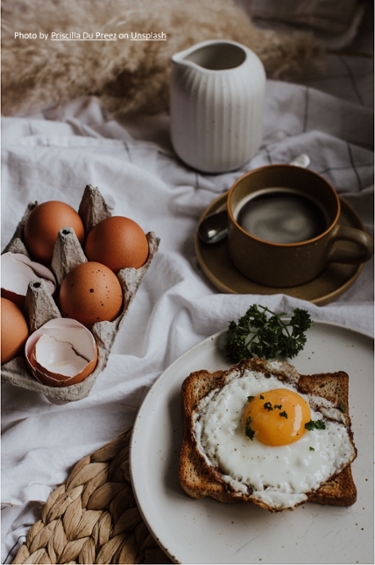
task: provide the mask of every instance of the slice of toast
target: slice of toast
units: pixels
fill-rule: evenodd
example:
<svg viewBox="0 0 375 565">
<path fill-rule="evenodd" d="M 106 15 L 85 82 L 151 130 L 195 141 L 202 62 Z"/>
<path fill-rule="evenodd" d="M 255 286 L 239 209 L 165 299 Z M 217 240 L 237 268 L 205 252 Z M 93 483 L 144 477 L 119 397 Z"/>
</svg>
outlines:
<svg viewBox="0 0 375 565">
<path fill-rule="evenodd" d="M 199 402 L 210 390 L 222 387 L 228 374 L 232 371 L 237 369 L 241 372 L 248 368 L 264 372 L 266 376 L 270 371 L 270 367 L 267 361 L 256 359 L 250 359 L 240 363 L 228 371 L 218 371 L 211 373 L 206 370 L 198 371 L 190 374 L 184 381 L 182 385 L 183 427 L 184 429 L 179 461 L 179 477 L 181 485 L 188 495 L 194 498 L 210 497 L 224 503 L 241 502 L 246 502 L 252 499 L 246 495 L 238 496 L 225 482 L 220 480 L 205 462 L 196 447 L 194 436 L 192 432 L 192 423 L 193 413 Z M 288 375 L 289 381 L 294 381 L 300 392 L 320 397 L 332 402 L 335 407 L 340 409 L 343 415 L 343 419 L 352 440 L 351 424 L 348 409 L 349 405 L 348 398 L 349 376 L 344 372 L 310 375 L 299 375 L 293 367 L 286 363 L 280 362 L 281 373 L 278 378 L 285 379 L 285 370 Z M 340 506 L 350 506 L 356 501 L 357 493 L 349 464 L 341 471 L 327 481 L 317 490 L 308 494 L 308 501 L 320 504 Z M 272 374 L 277 374 L 277 370 L 272 369 Z"/>
</svg>

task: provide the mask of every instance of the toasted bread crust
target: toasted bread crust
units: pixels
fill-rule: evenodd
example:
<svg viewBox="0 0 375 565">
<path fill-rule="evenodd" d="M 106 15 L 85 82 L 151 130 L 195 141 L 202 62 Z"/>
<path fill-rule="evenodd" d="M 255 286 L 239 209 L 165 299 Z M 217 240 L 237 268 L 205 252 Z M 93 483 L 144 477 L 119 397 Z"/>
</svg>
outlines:
<svg viewBox="0 0 375 565">
<path fill-rule="evenodd" d="M 179 477 L 181 485 L 187 494 L 194 498 L 210 497 L 224 503 L 243 502 L 251 501 L 250 496 L 240 495 L 234 491 L 216 475 L 214 470 L 206 464 L 203 458 L 196 449 L 194 436 L 192 432 L 193 424 L 193 413 L 199 402 L 210 390 L 222 387 L 229 372 L 237 369 L 241 374 L 247 369 L 252 369 L 263 372 L 266 376 L 271 371 L 266 361 L 257 359 L 250 359 L 239 363 L 227 371 L 217 371 L 213 373 L 203 370 L 192 373 L 185 379 L 182 386 L 183 426 L 183 437 L 180 454 L 179 465 Z M 311 375 L 299 375 L 291 365 L 283 363 L 279 373 L 272 369 L 272 374 L 285 381 L 285 368 L 288 373 L 289 379 L 294 380 L 298 389 L 301 393 L 310 394 L 329 400 L 336 407 L 343 411 L 346 426 L 353 442 L 350 418 L 348 411 L 349 401 L 349 378 L 346 372 L 326 373 Z M 308 495 L 308 501 L 319 504 L 341 506 L 350 506 L 356 501 L 357 493 L 349 464 L 339 473 L 329 479 L 316 491 Z"/>
</svg>

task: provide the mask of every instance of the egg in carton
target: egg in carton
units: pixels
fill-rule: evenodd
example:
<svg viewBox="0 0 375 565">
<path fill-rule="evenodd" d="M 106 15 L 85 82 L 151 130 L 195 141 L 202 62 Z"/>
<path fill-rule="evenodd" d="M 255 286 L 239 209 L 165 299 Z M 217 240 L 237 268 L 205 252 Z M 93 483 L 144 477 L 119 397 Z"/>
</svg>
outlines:
<svg viewBox="0 0 375 565">
<path fill-rule="evenodd" d="M 117 273 L 123 293 L 123 302 L 121 314 L 112 321 L 103 321 L 95 323 L 91 329 L 98 348 L 98 360 L 95 370 L 80 383 L 58 387 L 48 386 L 37 381 L 30 373 L 24 356 L 19 356 L 1 366 L 2 380 L 16 386 L 44 394 L 53 403 L 62 403 L 79 400 L 88 396 L 99 374 L 106 366 L 111 349 L 126 314 L 147 271 L 158 248 L 160 241 L 153 232 L 148 232 L 146 236 L 149 250 L 148 258 L 145 264 L 139 268 L 124 268 Z M 24 305 L 24 311 L 29 326 L 30 334 L 51 320 L 61 318 L 61 314 L 55 301 L 48 289 L 43 279 L 37 278 L 29 283 Z M 88 261 L 73 229 L 65 228 L 60 231 L 55 244 L 51 266 L 59 288 L 67 273 L 79 264 Z M 98 188 L 86 185 L 78 211 L 84 224 L 86 234 L 100 221 L 111 216 L 111 210 L 104 200 Z M 23 241 L 24 225 L 29 215 L 38 203 L 29 204 L 11 240 L 3 252 L 19 253 L 30 256 Z"/>
</svg>

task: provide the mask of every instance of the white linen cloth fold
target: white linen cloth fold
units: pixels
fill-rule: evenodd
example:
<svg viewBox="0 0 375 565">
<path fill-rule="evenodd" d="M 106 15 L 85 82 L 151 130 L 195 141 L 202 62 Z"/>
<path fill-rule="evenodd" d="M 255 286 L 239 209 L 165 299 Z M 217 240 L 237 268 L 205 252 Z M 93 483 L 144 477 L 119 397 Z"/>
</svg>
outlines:
<svg viewBox="0 0 375 565">
<path fill-rule="evenodd" d="M 29 201 L 63 200 L 77 208 L 86 184 L 97 186 L 115 214 L 129 216 L 139 223 L 145 231 L 154 231 L 161 239 L 160 248 L 131 306 L 113 347 L 107 367 L 98 378 L 89 396 L 81 401 L 63 405 L 52 404 L 41 395 L 5 384 L 2 389 L 2 529 L 2 562 L 10 562 L 30 527 L 39 517 L 40 507 L 57 485 L 65 481 L 72 466 L 86 455 L 110 441 L 133 422 L 141 402 L 150 386 L 177 357 L 208 336 L 226 328 L 230 320 L 239 318 L 254 301 L 289 313 L 297 306 L 309 310 L 313 319 L 331 321 L 373 335 L 373 261 L 367 263 L 355 284 L 336 301 L 323 307 L 279 294 L 271 296 L 221 294 L 208 282 L 197 263 L 194 250 L 194 234 L 198 218 L 208 204 L 246 171 L 268 163 L 287 162 L 304 152 L 311 158 L 311 169 L 325 176 L 358 212 L 369 231 L 373 232 L 373 191 L 372 110 L 304 86 L 268 81 L 267 89 L 263 144 L 256 156 L 241 170 L 220 175 L 203 175 L 188 168 L 177 160 L 169 143 L 167 115 L 134 118 L 120 123 L 105 117 L 95 99 L 74 101 L 60 110 L 50 109 L 39 116 L 3 119 L 2 190 L 2 248 L 8 242 Z"/>
</svg>

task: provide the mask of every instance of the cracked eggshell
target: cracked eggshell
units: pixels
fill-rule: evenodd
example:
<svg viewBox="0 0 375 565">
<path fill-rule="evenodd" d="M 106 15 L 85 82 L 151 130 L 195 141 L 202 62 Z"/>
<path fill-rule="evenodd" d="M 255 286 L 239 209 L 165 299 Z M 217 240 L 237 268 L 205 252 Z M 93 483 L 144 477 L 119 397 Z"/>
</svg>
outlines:
<svg viewBox="0 0 375 565">
<path fill-rule="evenodd" d="M 6 252 L 1 257 L 1 288 L 2 296 L 9 299 L 21 308 L 23 307 L 29 283 L 38 278 L 43 279 L 49 292 L 53 295 L 56 289 L 56 280 L 52 271 L 42 264 L 32 261 L 29 257 L 21 253 Z"/>
<path fill-rule="evenodd" d="M 64 318 L 58 318 L 49 321 L 31 335 L 25 344 L 25 355 L 30 371 L 37 380 L 45 385 L 53 387 L 63 387 L 79 383 L 91 375 L 97 366 L 98 358 L 98 349 L 94 337 L 87 328 L 75 320 Z"/>
</svg>

